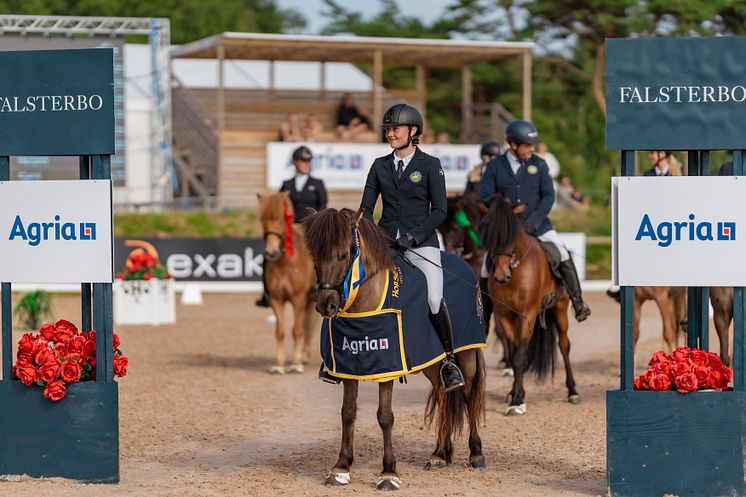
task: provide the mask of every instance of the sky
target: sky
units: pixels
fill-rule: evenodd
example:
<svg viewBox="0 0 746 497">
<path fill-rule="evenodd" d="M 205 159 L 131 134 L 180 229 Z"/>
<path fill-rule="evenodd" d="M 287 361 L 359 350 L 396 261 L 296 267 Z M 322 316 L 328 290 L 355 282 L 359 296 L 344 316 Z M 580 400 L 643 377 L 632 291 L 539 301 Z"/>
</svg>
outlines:
<svg viewBox="0 0 746 497">
<path fill-rule="evenodd" d="M 308 23 L 304 33 L 309 34 L 318 34 L 326 23 L 321 12 L 327 9 L 323 0 L 277 0 L 277 5 L 282 8 L 293 8 L 304 15 Z M 408 16 L 420 16 L 424 24 L 428 24 L 439 17 L 449 3 L 453 3 L 453 0 L 397 0 L 401 12 Z M 380 10 L 381 6 L 380 2 L 376 0 L 340 0 L 339 4 L 350 10 L 356 10 L 363 13 L 364 18 L 368 19 L 375 16 Z"/>
</svg>

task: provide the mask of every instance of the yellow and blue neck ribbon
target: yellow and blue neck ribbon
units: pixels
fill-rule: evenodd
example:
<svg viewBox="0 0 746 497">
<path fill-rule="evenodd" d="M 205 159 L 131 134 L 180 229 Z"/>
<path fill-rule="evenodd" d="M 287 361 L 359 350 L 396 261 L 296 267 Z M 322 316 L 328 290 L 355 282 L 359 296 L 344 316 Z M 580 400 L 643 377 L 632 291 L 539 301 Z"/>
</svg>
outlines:
<svg viewBox="0 0 746 497">
<path fill-rule="evenodd" d="M 366 274 L 360 253 L 357 227 L 353 225 L 352 229 L 353 251 L 353 260 L 343 282 L 343 291 L 345 300 L 345 304 L 341 312 L 345 312 L 351 306 L 355 299 Z"/>
</svg>

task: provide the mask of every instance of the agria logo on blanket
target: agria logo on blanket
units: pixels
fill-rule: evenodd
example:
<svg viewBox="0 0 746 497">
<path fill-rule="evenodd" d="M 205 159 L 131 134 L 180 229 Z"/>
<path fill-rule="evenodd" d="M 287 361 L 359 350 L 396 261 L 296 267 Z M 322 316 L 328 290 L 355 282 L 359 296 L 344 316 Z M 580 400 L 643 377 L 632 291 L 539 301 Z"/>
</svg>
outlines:
<svg viewBox="0 0 746 497">
<path fill-rule="evenodd" d="M 365 352 L 381 350 L 387 350 L 389 347 L 388 338 L 370 339 L 366 336 L 364 340 L 348 340 L 347 337 L 343 337 L 342 351 L 350 351 L 354 356 L 361 352 Z"/>
<path fill-rule="evenodd" d="M 96 240 L 96 223 L 86 222 L 75 223 L 69 222 L 62 223 L 60 215 L 54 215 L 54 222 L 33 222 L 25 225 L 20 215 L 16 215 L 15 219 L 8 238 L 11 241 L 18 239 L 25 241 L 32 247 L 38 246 L 42 241 L 53 240 Z"/>
<path fill-rule="evenodd" d="M 687 221 L 664 221 L 654 225 L 647 213 L 642 218 L 635 240 L 640 241 L 644 239 L 655 240 L 660 247 L 668 247 L 675 241 L 685 240 L 694 241 L 736 241 L 736 223 L 723 221 L 713 222 L 696 220 L 695 214 L 690 214 Z"/>
</svg>

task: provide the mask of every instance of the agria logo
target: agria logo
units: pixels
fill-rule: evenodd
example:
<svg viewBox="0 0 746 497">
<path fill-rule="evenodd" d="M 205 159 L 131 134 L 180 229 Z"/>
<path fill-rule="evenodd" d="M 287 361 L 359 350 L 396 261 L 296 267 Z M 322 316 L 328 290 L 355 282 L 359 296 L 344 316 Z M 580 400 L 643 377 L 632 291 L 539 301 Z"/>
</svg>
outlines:
<svg viewBox="0 0 746 497">
<path fill-rule="evenodd" d="M 648 214 L 644 214 L 635 239 L 639 241 L 647 238 L 652 241 L 656 241 L 659 246 L 668 248 L 674 241 L 687 240 L 692 241 L 696 240 L 703 241 L 736 241 L 736 223 L 720 221 L 714 223 L 707 221 L 695 221 L 695 214 L 690 214 L 687 221 L 674 222 L 664 221 L 654 225 Z"/>
<path fill-rule="evenodd" d="M 67 222 L 62 224 L 60 215 L 55 215 L 54 222 L 33 222 L 25 225 L 19 214 L 15 218 L 8 240 L 12 241 L 18 239 L 25 241 L 31 246 L 38 246 L 42 241 L 53 240 L 96 240 L 96 223 L 85 222 L 75 223 Z"/>
<path fill-rule="evenodd" d="M 353 355 L 357 355 L 360 352 L 367 352 L 372 351 L 385 350 L 389 348 L 388 338 L 370 339 L 366 336 L 364 340 L 347 340 L 347 336 L 343 337 L 342 351 L 350 351 Z"/>
</svg>

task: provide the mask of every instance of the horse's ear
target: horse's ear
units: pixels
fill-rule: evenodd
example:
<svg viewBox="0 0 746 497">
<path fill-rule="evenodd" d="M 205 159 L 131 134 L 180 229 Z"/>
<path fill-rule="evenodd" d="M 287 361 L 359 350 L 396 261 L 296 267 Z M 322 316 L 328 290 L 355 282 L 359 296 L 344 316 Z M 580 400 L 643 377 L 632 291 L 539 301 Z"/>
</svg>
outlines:
<svg viewBox="0 0 746 497">
<path fill-rule="evenodd" d="M 306 214 L 307 216 L 311 216 L 317 214 L 318 212 L 317 210 L 311 207 L 307 207 L 306 210 Z"/>
<path fill-rule="evenodd" d="M 513 212 L 518 216 L 522 215 L 525 211 L 527 207 L 527 204 L 523 203 L 514 206 L 513 208 Z"/>
<path fill-rule="evenodd" d="M 357 212 L 356 212 L 354 217 L 355 221 L 356 226 L 357 225 L 363 217 L 365 212 L 364 208 L 360 207 Z"/>
<path fill-rule="evenodd" d="M 483 201 L 479 201 L 477 204 L 477 208 L 480 214 L 484 215 L 488 213 L 489 211 L 489 205 Z"/>
<path fill-rule="evenodd" d="M 263 197 L 263 194 L 259 192 L 256 193 L 258 199 L 261 201 Z"/>
</svg>

